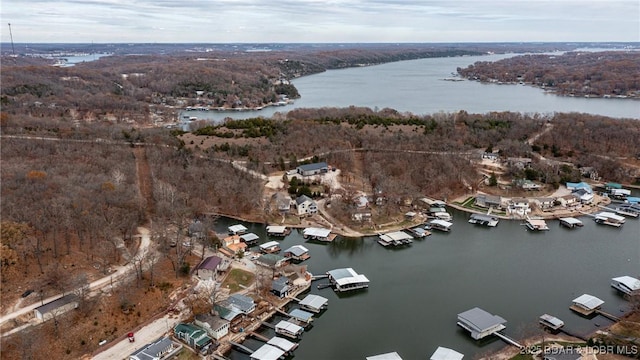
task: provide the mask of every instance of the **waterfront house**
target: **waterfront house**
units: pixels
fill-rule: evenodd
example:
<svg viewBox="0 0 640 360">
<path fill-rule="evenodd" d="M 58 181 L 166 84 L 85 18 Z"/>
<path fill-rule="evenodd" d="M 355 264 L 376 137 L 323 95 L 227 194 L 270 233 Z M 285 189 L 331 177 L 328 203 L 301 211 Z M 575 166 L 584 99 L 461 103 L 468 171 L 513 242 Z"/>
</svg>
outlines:
<svg viewBox="0 0 640 360">
<path fill-rule="evenodd" d="M 180 323 L 174 327 L 174 335 L 179 339 L 183 341 L 188 345 L 193 348 L 197 350 L 203 349 L 203 348 L 212 343 L 213 340 L 207 335 L 206 331 L 192 324 Z"/>
<path fill-rule="evenodd" d="M 507 209 L 507 214 L 516 216 L 523 217 L 527 216 L 531 211 L 528 199 L 524 198 L 512 198 L 509 202 Z"/>
<path fill-rule="evenodd" d="M 178 344 L 174 342 L 168 337 L 163 337 L 151 343 L 144 345 L 143 347 L 129 355 L 128 360 L 156 360 L 167 359 L 171 357 L 172 353 L 176 353 L 182 349 L 182 345 Z"/>
<path fill-rule="evenodd" d="M 502 330 L 506 328 L 506 320 L 499 316 L 493 315 L 482 309 L 476 307 L 474 308 L 458 314 L 458 320 L 457 324 L 468 331 L 473 339 L 478 340 Z"/>
<path fill-rule="evenodd" d="M 264 344 L 248 356 L 252 360 L 277 360 L 284 357 L 285 351 L 275 346 L 268 344 Z"/>
<path fill-rule="evenodd" d="M 579 203 L 579 199 L 571 194 L 569 194 L 557 198 L 557 200 L 560 204 L 562 206 L 566 208 L 571 208 L 578 205 Z"/>
<path fill-rule="evenodd" d="M 202 261 L 196 268 L 196 274 L 200 279 L 207 280 L 211 279 L 215 280 L 217 272 L 220 271 L 220 266 L 222 262 L 222 258 L 215 256 L 209 256 Z"/>
<path fill-rule="evenodd" d="M 403 360 L 397 352 L 389 352 L 391 353 L 386 353 L 372 356 L 368 356 L 367 355 L 366 360 Z"/>
<path fill-rule="evenodd" d="M 604 301 L 594 296 L 588 294 L 584 294 L 579 297 L 572 300 L 572 304 L 570 307 L 570 309 L 583 315 L 590 315 L 597 310 L 599 310 L 602 305 Z"/>
<path fill-rule="evenodd" d="M 317 205 L 315 201 L 309 197 L 305 195 L 300 195 L 296 200 L 295 204 L 298 216 L 309 216 L 317 213 L 318 211 Z"/>
<path fill-rule="evenodd" d="M 483 152 L 482 155 L 482 159 L 484 159 L 496 162 L 499 160 L 499 154 L 495 152 Z"/>
<path fill-rule="evenodd" d="M 225 304 L 219 304 L 221 305 L 215 304 L 214 309 L 215 313 L 217 313 L 219 317 L 232 323 L 236 323 L 241 320 L 243 315 L 241 311 L 240 311 L 234 307 L 228 306 Z"/>
<path fill-rule="evenodd" d="M 630 276 L 622 276 L 620 277 L 612 278 L 611 286 L 616 289 L 627 295 L 640 294 L 640 280 Z"/>
<path fill-rule="evenodd" d="M 297 173 L 303 176 L 309 176 L 321 174 L 328 172 L 329 168 L 326 162 L 320 162 L 316 163 L 301 165 L 296 168 Z"/>
<path fill-rule="evenodd" d="M 521 170 L 527 168 L 531 167 L 532 162 L 531 158 L 511 157 L 510 157 L 508 158 L 507 158 L 506 162 L 508 166 L 512 166 Z"/>
<path fill-rule="evenodd" d="M 310 257 L 309 253 L 309 249 L 301 245 L 294 245 L 284 251 L 284 256 L 293 259 L 291 260 L 302 261 L 309 259 Z"/>
<path fill-rule="evenodd" d="M 246 250 L 247 246 L 242 240 L 240 235 L 236 235 L 228 236 L 222 240 L 223 247 L 227 249 L 231 256 L 235 255 Z"/>
<path fill-rule="evenodd" d="M 232 307 L 238 310 L 242 313 L 246 315 L 250 314 L 255 310 L 256 306 L 254 300 L 250 297 L 244 295 L 238 294 L 233 294 L 226 299 L 223 303 L 226 307 Z"/>
<path fill-rule="evenodd" d="M 540 197 L 542 198 L 536 198 L 530 200 L 534 203 L 543 211 L 552 209 L 555 206 L 556 198 L 552 197 Z"/>
<path fill-rule="evenodd" d="M 475 205 L 485 208 L 489 208 L 500 209 L 502 208 L 502 198 L 499 196 L 480 193 L 476 195 L 475 201 Z"/>
<path fill-rule="evenodd" d="M 434 352 L 430 358 L 430 360 L 462 360 L 464 356 L 464 355 L 454 350 L 444 347 L 438 347 L 435 352 Z"/>
<path fill-rule="evenodd" d="M 288 264 L 289 259 L 279 255 L 275 254 L 264 254 L 259 256 L 256 260 L 256 264 L 272 269 L 277 269 L 282 267 Z"/>
<path fill-rule="evenodd" d="M 282 276 L 272 281 L 271 289 L 271 293 L 272 293 L 280 298 L 284 298 L 288 296 L 290 291 L 291 291 L 291 287 L 289 283 L 289 279 L 286 277 Z"/>
<path fill-rule="evenodd" d="M 208 314 L 199 314 L 195 316 L 194 321 L 195 325 L 199 326 L 205 330 L 209 336 L 214 339 L 219 340 L 223 337 L 229 333 L 230 321 L 221 318 L 220 316 Z"/>
<path fill-rule="evenodd" d="M 592 203 L 594 198 L 594 193 L 590 192 L 585 189 L 579 189 L 572 192 L 572 195 L 577 198 L 580 203 L 585 204 L 590 204 Z"/>
<path fill-rule="evenodd" d="M 304 299 L 299 302 L 299 306 L 303 309 L 318 313 L 324 310 L 328 307 L 328 299 L 321 296 L 312 294 L 308 294 Z"/>
<path fill-rule="evenodd" d="M 286 214 L 289 213 L 291 206 L 292 200 L 290 196 L 290 195 L 285 192 L 277 192 L 272 196 L 272 200 L 278 212 L 282 214 Z"/>
<path fill-rule="evenodd" d="M 37 319 L 43 322 L 56 317 L 70 310 L 78 307 L 78 299 L 77 295 L 73 294 L 68 294 L 64 296 L 45 304 L 35 308 L 34 310 L 34 314 Z"/>
<path fill-rule="evenodd" d="M 575 183 L 569 182 L 566 183 L 566 188 L 572 191 L 583 189 L 591 193 L 593 193 L 593 191 L 590 185 L 584 182 Z"/>
</svg>

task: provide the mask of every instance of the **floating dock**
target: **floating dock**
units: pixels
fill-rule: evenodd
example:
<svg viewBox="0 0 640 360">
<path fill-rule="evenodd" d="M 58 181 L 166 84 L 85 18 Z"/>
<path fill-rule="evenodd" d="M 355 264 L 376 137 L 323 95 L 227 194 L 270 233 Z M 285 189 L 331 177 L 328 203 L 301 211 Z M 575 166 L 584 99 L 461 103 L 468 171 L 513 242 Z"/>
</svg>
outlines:
<svg viewBox="0 0 640 360">
<path fill-rule="evenodd" d="M 494 227 L 498 225 L 499 221 L 499 218 L 494 216 L 481 214 L 471 214 L 469 219 L 468 222 L 472 224 L 481 225 L 490 227 Z"/>
<path fill-rule="evenodd" d="M 402 231 L 394 231 L 396 232 L 391 232 L 384 234 L 379 235 L 378 243 L 385 247 L 390 246 L 396 246 L 394 247 L 405 245 L 410 245 L 413 241 L 413 236 L 410 235 Z"/>
<path fill-rule="evenodd" d="M 583 222 L 578 219 L 571 217 L 566 217 L 562 218 L 559 218 L 560 225 L 564 226 L 568 228 L 582 227 L 584 225 Z"/>
<path fill-rule="evenodd" d="M 625 217 L 615 214 L 611 212 L 604 211 L 599 213 L 595 214 L 594 221 L 599 224 L 607 225 L 615 227 L 621 227 L 625 222 Z"/>
<path fill-rule="evenodd" d="M 525 225 L 529 230 L 534 231 L 547 231 L 550 229 L 549 228 L 545 220 L 541 219 L 533 219 L 527 218 L 525 222 Z"/>
<path fill-rule="evenodd" d="M 604 301 L 594 296 L 588 294 L 584 294 L 579 297 L 572 300 L 572 304 L 569 308 L 573 311 L 585 316 L 589 316 L 596 312 L 604 303 Z"/>
<path fill-rule="evenodd" d="M 303 231 L 303 238 L 310 240 L 314 240 L 324 242 L 331 242 L 335 239 L 337 235 L 331 233 L 330 229 L 320 228 L 315 228 L 305 228 Z"/>
<path fill-rule="evenodd" d="M 540 316 L 539 321 L 540 324 L 549 329 L 556 331 L 560 329 L 560 328 L 564 326 L 564 322 L 561 320 L 551 315 L 547 314 L 544 314 Z"/>
</svg>

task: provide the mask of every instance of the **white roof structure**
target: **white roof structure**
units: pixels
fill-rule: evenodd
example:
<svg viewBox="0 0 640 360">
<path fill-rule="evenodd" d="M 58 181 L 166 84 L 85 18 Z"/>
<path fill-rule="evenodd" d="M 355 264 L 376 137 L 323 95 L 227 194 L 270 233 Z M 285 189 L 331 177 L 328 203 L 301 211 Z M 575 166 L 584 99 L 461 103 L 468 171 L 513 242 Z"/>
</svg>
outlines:
<svg viewBox="0 0 640 360">
<path fill-rule="evenodd" d="M 236 224 L 228 227 L 229 232 L 234 233 L 232 234 L 237 234 L 245 232 L 248 230 L 246 227 L 240 224 Z"/>
<path fill-rule="evenodd" d="M 402 359 L 397 352 L 389 352 L 391 353 L 379 354 L 381 355 L 370 356 L 366 357 L 366 360 L 402 360 Z"/>
<path fill-rule="evenodd" d="M 285 253 L 290 253 L 294 255 L 295 256 L 300 256 L 310 251 L 305 247 L 301 245 L 295 245 L 285 250 Z"/>
<path fill-rule="evenodd" d="M 612 281 L 619 283 L 623 285 L 631 291 L 631 292 L 640 290 L 640 280 L 630 276 L 619 276 L 621 277 L 612 278 Z"/>
<path fill-rule="evenodd" d="M 284 234 L 286 232 L 287 228 L 286 226 L 267 226 L 266 229 L 268 233 L 280 234 Z"/>
<path fill-rule="evenodd" d="M 328 303 L 328 299 L 318 295 L 313 294 L 309 294 L 302 300 L 298 303 L 302 306 L 305 306 L 316 309 L 320 309 Z"/>
<path fill-rule="evenodd" d="M 248 233 L 240 236 L 240 238 L 246 242 L 249 242 L 254 241 L 259 239 L 259 236 L 253 233 Z"/>
<path fill-rule="evenodd" d="M 279 244 L 277 241 L 271 241 L 260 245 L 259 247 L 262 249 L 267 249 L 272 248 L 280 245 Z"/>
<path fill-rule="evenodd" d="M 330 229 L 320 228 L 315 228 L 311 227 L 313 228 L 306 228 L 302 231 L 304 236 L 308 236 L 324 238 L 329 236 L 331 231 Z"/>
<path fill-rule="evenodd" d="M 566 223 L 570 225 L 579 225 L 583 222 L 578 219 L 571 217 L 565 217 L 563 218 L 559 218 L 560 221 L 564 221 Z"/>
<path fill-rule="evenodd" d="M 584 294 L 579 297 L 573 300 L 573 303 L 588 310 L 593 310 L 599 307 L 603 304 L 604 304 L 604 301 L 594 296 L 586 294 Z"/>
<path fill-rule="evenodd" d="M 540 316 L 540 320 L 545 322 L 549 324 L 554 327 L 558 328 L 564 326 L 564 322 L 561 320 L 551 315 L 547 314 L 544 314 Z"/>
<path fill-rule="evenodd" d="M 295 343 L 287 340 L 283 338 L 277 336 L 272 338 L 266 343 L 268 344 L 276 347 L 286 352 L 288 352 L 293 350 L 299 345 Z"/>
<path fill-rule="evenodd" d="M 380 235 L 380 238 L 386 241 L 391 242 L 397 241 L 410 240 L 414 237 L 402 231 L 395 231 L 397 232 L 392 232 Z"/>
<path fill-rule="evenodd" d="M 596 218 L 601 218 L 614 220 L 618 222 L 624 222 L 625 220 L 625 218 L 624 217 L 611 212 L 608 212 L 605 211 L 595 214 Z"/>
<path fill-rule="evenodd" d="M 255 351 L 250 355 L 250 359 L 255 360 L 277 360 L 286 353 L 278 347 L 267 344 L 265 344 Z"/>
<path fill-rule="evenodd" d="M 507 321 L 503 318 L 497 315 L 493 315 L 486 311 L 477 307 L 458 314 L 458 318 L 459 324 L 471 332 L 472 337 L 477 340 L 483 337 L 504 329 L 504 325 Z"/>
<path fill-rule="evenodd" d="M 439 225 L 443 227 L 448 228 L 452 226 L 453 224 L 453 223 L 440 219 L 435 219 L 431 221 L 430 222 L 430 223 L 435 225 Z"/>
<path fill-rule="evenodd" d="M 351 268 L 345 268 L 341 269 L 336 269 L 326 272 L 335 281 L 338 286 L 344 286 L 349 284 L 358 283 L 367 283 L 369 282 L 368 278 L 364 275 L 358 274 Z"/>
<path fill-rule="evenodd" d="M 444 347 L 438 347 L 435 352 L 434 352 L 430 358 L 430 360 L 459 360 L 463 359 L 464 355 L 454 350 Z"/>
<path fill-rule="evenodd" d="M 275 325 L 275 329 L 278 330 L 282 330 L 289 333 L 293 334 L 297 334 L 301 333 L 304 329 L 301 327 L 285 320 L 281 320 L 278 324 Z"/>
</svg>

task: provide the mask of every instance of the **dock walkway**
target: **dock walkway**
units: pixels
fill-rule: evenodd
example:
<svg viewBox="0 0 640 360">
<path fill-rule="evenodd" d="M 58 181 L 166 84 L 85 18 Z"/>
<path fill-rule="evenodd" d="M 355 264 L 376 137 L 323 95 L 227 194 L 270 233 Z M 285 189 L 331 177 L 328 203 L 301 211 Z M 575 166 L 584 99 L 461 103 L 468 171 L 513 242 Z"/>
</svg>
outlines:
<svg viewBox="0 0 640 360">
<path fill-rule="evenodd" d="M 521 349 L 524 349 L 524 346 L 520 344 L 506 335 L 503 334 L 499 332 L 495 332 L 494 334 L 506 342 L 517 347 Z"/>
<path fill-rule="evenodd" d="M 239 343 L 234 342 L 229 340 L 229 343 L 233 346 L 244 352 L 248 354 L 251 354 L 255 351 Z"/>
</svg>

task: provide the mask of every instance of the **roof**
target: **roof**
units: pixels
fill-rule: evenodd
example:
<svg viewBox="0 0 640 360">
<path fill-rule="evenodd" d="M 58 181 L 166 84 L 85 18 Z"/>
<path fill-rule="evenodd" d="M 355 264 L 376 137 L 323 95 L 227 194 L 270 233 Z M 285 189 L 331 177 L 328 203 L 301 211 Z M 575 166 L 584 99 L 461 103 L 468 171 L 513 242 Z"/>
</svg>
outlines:
<svg viewBox="0 0 640 360">
<path fill-rule="evenodd" d="M 304 195 L 300 195 L 297 199 L 296 197 L 296 204 L 299 205 L 305 202 L 310 201 L 308 202 L 313 202 L 313 199 L 303 194 Z"/>
<path fill-rule="evenodd" d="M 316 163 L 300 165 L 296 168 L 304 172 L 305 171 L 310 171 L 319 170 L 324 168 L 328 168 L 328 164 L 325 162 L 318 162 L 320 163 Z"/>
<path fill-rule="evenodd" d="M 285 277 L 281 277 L 272 281 L 272 289 L 281 292 L 288 290 L 289 286 L 288 283 L 288 279 Z"/>
<path fill-rule="evenodd" d="M 296 348 L 298 344 L 295 343 L 280 337 L 275 336 L 268 341 L 267 344 L 277 347 L 287 352 L 292 350 Z"/>
<path fill-rule="evenodd" d="M 434 352 L 430 358 L 430 360 L 459 360 L 463 359 L 464 355 L 454 350 L 444 347 L 438 347 L 435 352 Z"/>
<path fill-rule="evenodd" d="M 210 314 L 197 314 L 195 317 L 196 320 L 205 323 L 209 324 L 210 328 L 214 330 L 217 330 L 223 326 L 229 323 L 229 320 L 226 320 L 219 316 L 215 316 Z"/>
<path fill-rule="evenodd" d="M 277 329 L 282 329 L 288 332 L 295 334 L 299 333 L 303 331 L 303 328 L 297 325 L 287 321 L 283 320 L 282 320 L 274 326 Z"/>
<path fill-rule="evenodd" d="M 308 252 L 309 250 L 305 247 L 301 245 L 295 245 L 285 250 L 285 253 L 290 253 L 294 255 L 295 256 L 299 256 L 304 254 Z"/>
<path fill-rule="evenodd" d="M 592 310 L 590 309 L 595 309 L 605 303 L 604 302 L 604 301 L 594 296 L 588 294 L 584 294 L 579 297 L 573 300 L 573 303 L 581 306 L 587 309 Z"/>
<path fill-rule="evenodd" d="M 250 242 L 259 239 L 259 236 L 253 233 L 248 233 L 240 236 L 240 238 L 246 242 Z"/>
<path fill-rule="evenodd" d="M 611 212 L 610 212 L 603 211 L 596 214 L 595 213 L 596 218 L 600 217 L 601 218 L 607 218 L 615 220 L 621 222 L 626 219 L 624 217 Z"/>
<path fill-rule="evenodd" d="M 206 258 L 198 265 L 197 269 L 215 270 L 222 261 L 223 260 L 219 257 L 215 256 L 210 256 Z"/>
<path fill-rule="evenodd" d="M 478 214 L 474 213 L 470 215 L 470 218 L 478 220 L 487 221 L 493 221 L 497 219 L 495 216 L 493 216 L 485 214 Z"/>
<path fill-rule="evenodd" d="M 497 325 L 506 323 L 506 320 L 499 316 L 493 315 L 482 309 L 476 307 L 459 314 L 458 313 L 458 318 L 477 331 L 482 332 L 483 330 L 491 328 Z"/>
<path fill-rule="evenodd" d="M 151 360 L 157 358 L 159 354 L 165 350 L 173 345 L 173 341 L 168 337 L 164 337 L 157 340 L 144 346 L 144 347 L 134 352 L 129 356 L 134 356 L 138 359 L 143 360 Z"/>
<path fill-rule="evenodd" d="M 286 259 L 285 258 L 285 257 L 275 254 L 262 254 L 256 261 L 260 263 L 269 266 L 274 266 L 279 262 Z"/>
<path fill-rule="evenodd" d="M 564 322 L 561 320 L 551 315 L 547 314 L 544 314 L 540 316 L 540 319 L 545 321 L 553 326 L 558 327 L 560 327 L 564 325 Z"/>
<path fill-rule="evenodd" d="M 355 276 L 358 274 L 351 268 L 340 268 L 342 269 L 337 269 L 331 270 L 327 272 L 328 275 L 335 279 L 346 278 Z"/>
<path fill-rule="evenodd" d="M 402 231 L 395 231 L 397 232 L 392 232 L 381 235 L 380 236 L 383 240 L 400 241 L 409 239 L 413 239 L 413 236 L 410 235 Z"/>
<path fill-rule="evenodd" d="M 214 310 L 218 313 L 221 318 L 228 321 L 232 321 L 235 317 L 242 314 L 239 310 L 233 307 L 227 307 L 219 305 L 214 305 Z"/>
<path fill-rule="evenodd" d="M 64 306 L 78 300 L 78 297 L 74 294 L 67 294 L 67 295 L 45 304 L 34 309 L 42 314 L 44 314 Z"/>
<path fill-rule="evenodd" d="M 250 355 L 250 359 L 261 360 L 277 360 L 286 353 L 281 349 L 277 347 L 268 344 L 264 344 Z"/>
<path fill-rule="evenodd" d="M 439 219 L 435 219 L 430 221 L 430 224 L 440 225 L 440 226 L 448 228 L 452 226 L 453 224 L 453 223 L 443 220 Z"/>
<path fill-rule="evenodd" d="M 285 233 L 287 229 L 287 227 L 285 226 L 267 226 L 266 229 L 268 233 L 279 233 L 277 234 Z"/>
<path fill-rule="evenodd" d="M 572 225 L 583 224 L 581 223 L 583 222 L 578 219 L 571 217 L 567 217 L 563 218 L 560 218 L 559 220 L 568 224 Z"/>
<path fill-rule="evenodd" d="M 236 233 L 243 232 L 248 230 L 245 226 L 240 224 L 236 224 L 236 225 L 229 226 L 228 229 L 231 232 Z"/>
<path fill-rule="evenodd" d="M 267 249 L 279 246 L 279 243 L 276 241 L 271 241 L 264 243 L 259 246 L 262 249 Z"/>
<path fill-rule="evenodd" d="M 311 321 L 313 318 L 313 314 L 309 312 L 302 310 L 298 309 L 294 309 L 288 314 L 292 317 L 299 320 L 307 322 Z"/>
<path fill-rule="evenodd" d="M 588 184 L 584 182 L 575 183 L 569 182 L 567 182 L 566 185 L 567 188 L 571 190 L 584 189 L 590 192 L 592 192 L 591 186 Z"/>
<path fill-rule="evenodd" d="M 357 283 L 367 283 L 369 282 L 368 278 L 365 275 L 359 274 L 358 275 L 351 277 L 336 279 L 336 283 L 340 286 Z"/>
<path fill-rule="evenodd" d="M 239 294 L 233 294 L 227 299 L 227 303 L 238 308 L 238 309 L 246 311 L 250 310 L 251 308 L 255 306 L 254 300 L 251 298 L 247 296 Z"/>
<path fill-rule="evenodd" d="M 640 290 L 640 280 L 630 276 L 622 276 L 620 277 L 612 278 L 613 281 L 616 281 L 624 285 L 633 291 L 638 290 Z"/>
<path fill-rule="evenodd" d="M 308 306 L 308 307 L 320 309 L 323 306 L 328 303 L 328 299 L 318 295 L 310 294 L 298 303 L 301 305 Z"/>
<path fill-rule="evenodd" d="M 546 226 L 546 221 L 543 219 L 527 219 L 527 222 L 536 227 L 542 227 Z"/>
<path fill-rule="evenodd" d="M 302 231 L 304 236 L 325 237 L 329 236 L 331 231 L 330 229 L 320 228 L 316 228 L 310 227 L 312 228 L 306 228 Z"/>
<path fill-rule="evenodd" d="M 402 359 L 397 352 L 389 352 L 391 353 L 379 354 L 381 355 L 370 356 L 366 357 L 366 360 L 402 360 Z"/>
</svg>

